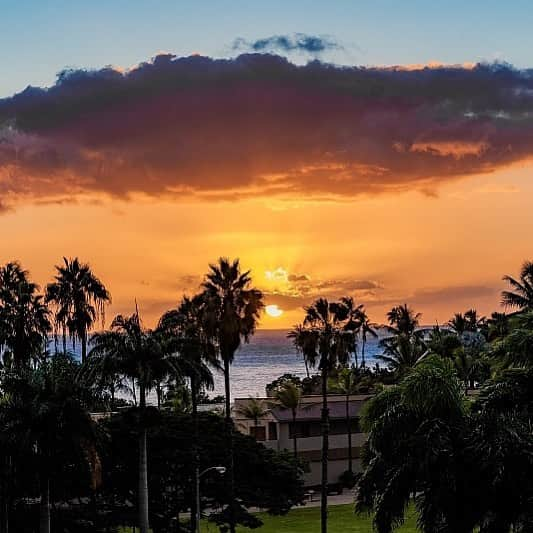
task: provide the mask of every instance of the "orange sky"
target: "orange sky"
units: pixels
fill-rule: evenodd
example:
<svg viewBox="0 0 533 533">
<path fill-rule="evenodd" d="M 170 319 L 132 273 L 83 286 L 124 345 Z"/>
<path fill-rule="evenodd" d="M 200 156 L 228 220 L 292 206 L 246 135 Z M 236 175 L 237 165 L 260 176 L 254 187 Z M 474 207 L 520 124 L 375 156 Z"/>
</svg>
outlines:
<svg viewBox="0 0 533 533">
<path fill-rule="evenodd" d="M 51 88 L 30 88 L 0 102 L 0 261 L 20 260 L 40 285 L 48 282 L 63 255 L 89 262 L 114 296 L 109 315 L 132 312 L 136 300 L 147 324 L 153 325 L 161 314 L 198 289 L 209 263 L 221 256 L 239 257 L 244 268 L 251 269 L 256 286 L 264 291 L 266 303 L 284 311 L 278 316 L 263 317 L 262 328 L 286 328 L 302 320 L 302 308 L 318 297 L 352 296 L 366 304 L 372 321 L 382 322 L 388 309 L 405 301 L 423 314 L 422 323 L 446 322 L 452 314 L 474 307 L 483 315 L 499 308 L 502 275 L 517 273 L 523 260 L 531 259 L 533 142 L 533 79 L 530 73 L 504 64 L 434 65 L 430 68 L 344 67 L 315 62 L 300 66 L 276 55 L 246 54 L 227 59 L 163 54 L 128 69 L 67 70 Z"/>
<path fill-rule="evenodd" d="M 320 295 L 332 297 L 347 293 L 366 303 L 373 321 L 381 322 L 391 305 L 406 301 L 423 313 L 423 323 L 444 322 L 453 312 L 475 307 L 484 314 L 498 308 L 502 274 L 516 274 L 523 259 L 531 258 L 530 236 L 533 232 L 531 164 L 527 163 L 500 170 L 492 174 L 465 178 L 439 187 L 434 195 L 412 192 L 366 196 L 344 201 L 295 201 L 265 198 L 230 202 L 142 199 L 127 201 L 102 199 L 98 202 L 82 199 L 70 205 L 24 205 L 0 216 L 0 261 L 20 260 L 38 283 L 45 284 L 53 275 L 53 266 L 64 255 L 77 256 L 90 263 L 113 294 L 113 304 L 107 315 L 132 311 L 136 297 L 143 315 L 150 325 L 184 293 L 192 293 L 199 284 L 209 262 L 221 255 L 240 257 L 243 267 L 251 268 L 256 285 L 266 291 L 266 304 L 277 304 L 284 312 L 279 318 L 265 317 L 260 326 L 267 328 L 287 328 L 302 319 L 302 305 Z"/>
</svg>

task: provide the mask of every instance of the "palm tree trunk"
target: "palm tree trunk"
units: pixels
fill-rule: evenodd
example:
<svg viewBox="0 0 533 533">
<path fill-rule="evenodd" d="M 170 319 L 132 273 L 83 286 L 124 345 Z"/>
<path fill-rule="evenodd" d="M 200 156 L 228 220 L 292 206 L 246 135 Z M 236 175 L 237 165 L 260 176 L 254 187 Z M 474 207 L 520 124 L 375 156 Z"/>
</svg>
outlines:
<svg viewBox="0 0 533 533">
<path fill-rule="evenodd" d="M 140 533 L 149 533 L 149 515 L 148 492 L 147 454 L 147 431 L 144 421 L 142 419 L 139 437 L 139 478 L 138 497 L 139 527 Z M 141 415 L 143 418 L 146 404 L 146 393 L 144 384 L 140 384 L 140 401 Z"/>
<path fill-rule="evenodd" d="M 225 400 L 225 417 L 227 430 L 228 448 L 228 460 L 226 478 L 227 479 L 228 491 L 229 523 L 230 533 L 235 533 L 236 529 L 235 512 L 235 497 L 234 474 L 234 459 L 233 424 L 231 416 L 231 400 L 230 395 L 231 391 L 230 384 L 230 366 L 229 362 L 230 358 L 226 356 L 227 357 L 223 357 L 224 361 Z"/>
<path fill-rule="evenodd" d="M 295 462 L 297 459 L 297 443 L 296 422 L 296 410 L 292 408 L 292 415 L 293 435 L 293 451 Z"/>
<path fill-rule="evenodd" d="M 329 436 L 329 413 L 327 397 L 327 382 L 328 376 L 327 365 L 322 364 L 322 414 L 322 468 L 321 491 L 321 533 L 327 533 L 328 507 L 328 458 Z"/>
<path fill-rule="evenodd" d="M 66 354 L 67 350 L 67 339 L 66 330 L 64 326 L 63 329 L 62 339 L 63 343 L 63 353 Z"/>
<path fill-rule="evenodd" d="M 353 471 L 353 467 L 352 446 L 352 433 L 350 416 L 349 411 L 349 396 L 347 393 L 346 398 L 346 406 L 345 404 L 346 412 L 347 431 L 348 435 L 348 470 L 352 475 Z"/>
<path fill-rule="evenodd" d="M 157 383 L 156 389 L 157 403 L 157 407 L 159 411 L 161 408 L 161 403 L 162 389 L 160 383 Z"/>
<path fill-rule="evenodd" d="M 363 336 L 362 343 L 361 362 L 361 368 L 365 368 L 366 364 L 365 359 L 365 348 L 366 340 Z"/>
<path fill-rule="evenodd" d="M 11 456 L 4 456 L 4 464 L 2 480 L 0 481 L 1 497 L 0 522 L 0 533 L 9 533 L 9 522 L 10 500 L 10 493 L 12 466 Z"/>
<path fill-rule="evenodd" d="M 82 363 L 85 363 L 87 356 L 87 332 L 84 328 L 81 339 L 82 355 Z"/>
<path fill-rule="evenodd" d="M 196 533 L 197 529 L 197 519 L 199 512 L 198 506 L 199 486 L 200 482 L 199 475 L 199 452 L 198 448 L 199 436 L 198 405 L 198 394 L 195 376 L 191 376 L 191 399 L 192 407 L 193 429 L 193 463 L 194 479 L 193 496 L 191 499 L 191 512 L 190 529 L 191 533 Z"/>
<path fill-rule="evenodd" d="M 39 533 L 50 533 L 50 481 L 48 475 L 43 475 L 41 482 L 41 491 L 40 514 L 40 522 Z"/>
<path fill-rule="evenodd" d="M 110 409 L 113 413 L 114 410 L 115 402 L 115 386 L 116 385 L 112 384 L 110 389 L 111 395 L 111 404 Z"/>
<path fill-rule="evenodd" d="M 306 357 L 304 357 L 305 368 L 306 370 L 306 375 L 308 379 L 310 378 L 309 367 L 309 365 Z"/>
</svg>

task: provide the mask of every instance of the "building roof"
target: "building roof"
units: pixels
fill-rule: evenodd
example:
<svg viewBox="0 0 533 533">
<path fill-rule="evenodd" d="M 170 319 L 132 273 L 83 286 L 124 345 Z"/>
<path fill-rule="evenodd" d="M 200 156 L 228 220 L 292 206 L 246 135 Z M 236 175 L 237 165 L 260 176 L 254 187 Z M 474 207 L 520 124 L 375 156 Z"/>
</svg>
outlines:
<svg viewBox="0 0 533 533">
<path fill-rule="evenodd" d="M 297 410 L 296 417 L 297 421 L 307 421 L 320 420 L 322 405 L 320 401 L 314 403 L 302 404 Z M 346 410 L 344 401 L 332 401 L 328 401 L 329 415 L 329 419 L 342 419 L 346 418 Z M 289 409 L 285 409 L 278 407 L 271 408 L 272 415 L 280 422 L 292 422 L 292 411 Z M 349 400 L 349 417 L 358 417 L 366 399 Z"/>
</svg>

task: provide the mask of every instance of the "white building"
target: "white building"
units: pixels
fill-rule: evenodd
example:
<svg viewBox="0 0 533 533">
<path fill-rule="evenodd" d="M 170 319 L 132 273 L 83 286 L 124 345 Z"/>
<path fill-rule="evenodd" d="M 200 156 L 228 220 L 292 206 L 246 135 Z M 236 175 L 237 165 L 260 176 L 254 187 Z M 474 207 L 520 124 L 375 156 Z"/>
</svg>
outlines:
<svg viewBox="0 0 533 533">
<path fill-rule="evenodd" d="M 300 406 L 297 410 L 295 424 L 292 423 L 292 411 L 271 405 L 272 398 L 263 398 L 265 407 L 270 407 L 267 415 L 259 419 L 257 428 L 254 421 L 246 418 L 239 414 L 240 408 L 246 405 L 249 399 L 235 399 L 233 417 L 237 428 L 242 432 L 253 436 L 267 447 L 277 450 L 293 451 L 293 436 L 296 431 L 298 456 L 309 462 L 310 470 L 304 477 L 306 487 L 320 485 L 321 473 L 321 451 L 322 447 L 321 426 L 321 418 L 322 396 L 312 396 L 302 396 Z M 339 395 L 329 395 L 328 402 L 330 425 L 328 482 L 334 484 L 339 482 L 339 476 L 348 469 L 348 439 L 346 409 L 346 397 Z M 354 395 L 349 398 L 349 417 L 352 430 L 352 444 L 353 472 L 361 471 L 360 453 L 367 436 L 361 432 L 359 425 L 359 414 L 364 403 L 371 395 Z"/>
</svg>

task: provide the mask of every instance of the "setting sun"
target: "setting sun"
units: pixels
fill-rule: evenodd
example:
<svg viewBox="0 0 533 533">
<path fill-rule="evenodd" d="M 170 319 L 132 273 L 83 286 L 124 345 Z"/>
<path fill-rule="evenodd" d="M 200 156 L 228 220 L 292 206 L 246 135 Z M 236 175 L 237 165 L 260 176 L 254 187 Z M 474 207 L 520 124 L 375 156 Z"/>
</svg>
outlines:
<svg viewBox="0 0 533 533">
<path fill-rule="evenodd" d="M 279 317 L 283 314 L 283 310 L 279 308 L 277 304 L 273 304 L 271 305 L 267 305 L 265 308 L 266 313 L 270 316 L 275 318 Z"/>
</svg>

